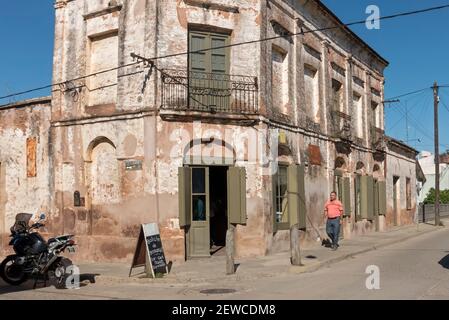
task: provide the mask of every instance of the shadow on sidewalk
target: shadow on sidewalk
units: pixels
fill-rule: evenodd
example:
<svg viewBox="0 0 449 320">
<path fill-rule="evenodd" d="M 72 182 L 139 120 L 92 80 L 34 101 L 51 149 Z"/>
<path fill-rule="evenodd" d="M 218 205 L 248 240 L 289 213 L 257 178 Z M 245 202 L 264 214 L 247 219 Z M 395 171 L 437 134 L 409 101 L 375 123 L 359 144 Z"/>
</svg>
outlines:
<svg viewBox="0 0 449 320">
<path fill-rule="evenodd" d="M 0 295 L 2 294 L 11 293 L 44 288 L 49 288 L 51 287 L 56 288 L 54 285 L 54 281 L 48 279 L 44 287 L 44 279 L 39 279 L 35 289 L 34 289 L 35 279 L 30 279 L 20 285 L 16 286 L 10 285 L 2 280 L 0 280 Z M 95 277 L 101 274 L 85 273 L 80 275 L 79 284 L 80 287 L 84 287 L 88 285 L 86 282 L 95 283 Z"/>
<path fill-rule="evenodd" d="M 441 259 L 438 263 L 444 268 L 449 269 L 449 254 L 447 255 Z"/>
</svg>

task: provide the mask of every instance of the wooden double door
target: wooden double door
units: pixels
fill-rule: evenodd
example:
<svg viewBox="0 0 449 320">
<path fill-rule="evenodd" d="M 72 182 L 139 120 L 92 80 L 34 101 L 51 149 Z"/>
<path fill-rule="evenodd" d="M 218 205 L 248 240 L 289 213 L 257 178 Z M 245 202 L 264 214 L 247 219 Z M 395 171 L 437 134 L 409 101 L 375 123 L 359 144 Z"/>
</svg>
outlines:
<svg viewBox="0 0 449 320">
<path fill-rule="evenodd" d="M 246 220 L 246 179 L 244 168 L 221 166 L 192 166 L 179 168 L 179 191 L 180 225 L 185 227 L 186 237 L 186 258 L 208 257 L 218 248 L 225 246 L 226 231 L 229 223 L 240 223 Z"/>
</svg>

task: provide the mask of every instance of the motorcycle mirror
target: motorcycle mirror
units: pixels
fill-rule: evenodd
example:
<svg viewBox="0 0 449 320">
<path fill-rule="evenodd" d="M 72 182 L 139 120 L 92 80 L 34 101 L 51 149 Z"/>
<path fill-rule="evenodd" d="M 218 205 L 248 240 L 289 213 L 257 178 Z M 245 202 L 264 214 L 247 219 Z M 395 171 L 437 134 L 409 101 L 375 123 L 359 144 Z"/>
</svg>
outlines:
<svg viewBox="0 0 449 320">
<path fill-rule="evenodd" d="M 45 214 L 42 213 L 40 216 L 40 220 L 44 220 L 46 218 Z"/>
</svg>

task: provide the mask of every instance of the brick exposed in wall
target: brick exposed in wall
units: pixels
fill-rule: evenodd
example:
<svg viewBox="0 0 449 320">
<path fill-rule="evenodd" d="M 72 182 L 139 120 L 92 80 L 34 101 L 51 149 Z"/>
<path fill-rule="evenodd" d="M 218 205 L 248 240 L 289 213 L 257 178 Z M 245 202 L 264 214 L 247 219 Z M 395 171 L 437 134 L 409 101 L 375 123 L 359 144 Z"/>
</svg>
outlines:
<svg viewBox="0 0 449 320">
<path fill-rule="evenodd" d="M 36 177 L 37 173 L 36 162 L 37 142 L 36 138 L 27 138 L 26 142 L 26 146 L 27 166 L 27 177 Z"/>
</svg>

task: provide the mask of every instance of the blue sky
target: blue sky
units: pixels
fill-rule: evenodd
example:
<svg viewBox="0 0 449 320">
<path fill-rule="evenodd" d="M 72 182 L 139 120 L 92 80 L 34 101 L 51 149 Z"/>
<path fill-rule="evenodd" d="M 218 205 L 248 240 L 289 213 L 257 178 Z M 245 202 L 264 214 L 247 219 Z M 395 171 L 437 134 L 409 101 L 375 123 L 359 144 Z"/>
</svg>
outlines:
<svg viewBox="0 0 449 320">
<path fill-rule="evenodd" d="M 387 98 L 431 86 L 435 80 L 442 84 L 449 84 L 449 9 L 386 21 L 382 21 L 380 30 L 369 30 L 363 26 L 354 26 L 353 30 L 372 47 L 391 63 L 385 72 L 386 79 L 386 94 Z M 39 1 L 4 1 L 0 14 L 0 38 L 2 42 L 0 53 L 0 96 L 49 84 L 51 82 L 54 14 L 53 0 L 41 0 Z M 409 143 L 420 150 L 425 149 L 432 149 L 433 123 L 433 107 L 431 90 L 427 92 L 403 98 L 400 103 L 392 104 L 386 108 L 386 126 L 388 134 L 405 141 L 406 131 L 405 111 L 407 106 L 409 116 L 408 127 Z M 367 6 L 373 4 L 379 6 L 382 15 L 386 15 L 440 5 L 449 3 L 448 0 L 322 0 L 344 22 L 359 20 L 367 16 L 365 12 Z M 449 117 L 449 88 L 442 89 L 440 115 L 440 141 L 442 150 L 449 149 L 449 128 L 446 124 Z M 31 94 L 14 98 L 15 100 L 49 94 L 48 89 Z M 1 99 L 0 104 L 15 101 Z"/>
</svg>

